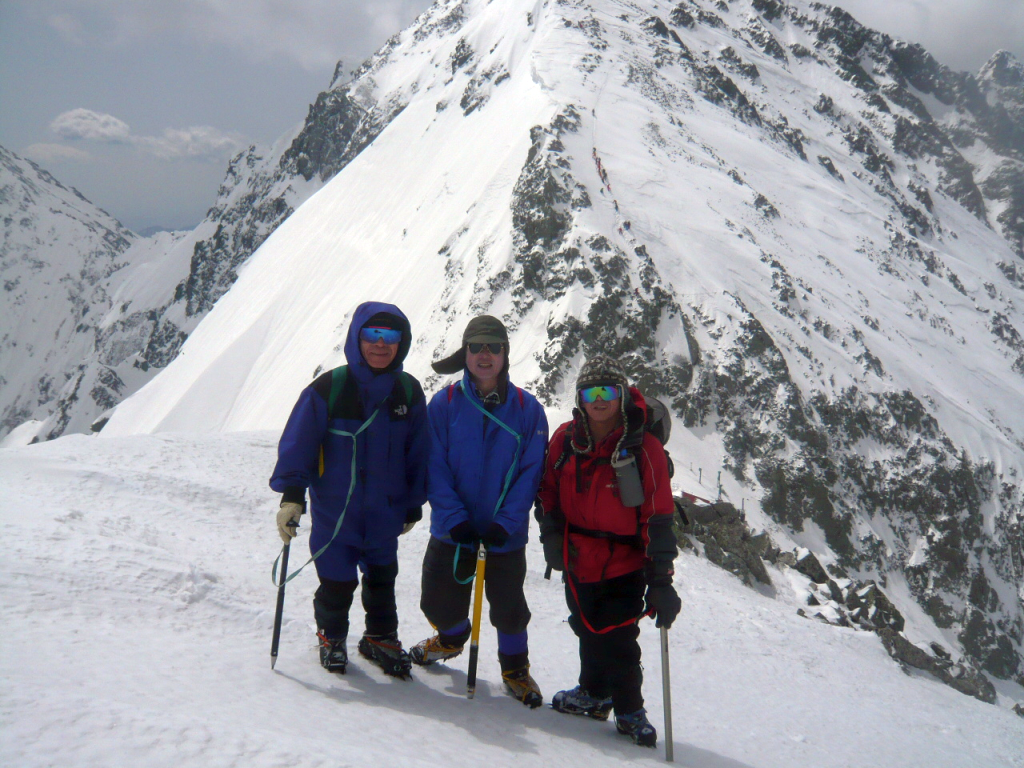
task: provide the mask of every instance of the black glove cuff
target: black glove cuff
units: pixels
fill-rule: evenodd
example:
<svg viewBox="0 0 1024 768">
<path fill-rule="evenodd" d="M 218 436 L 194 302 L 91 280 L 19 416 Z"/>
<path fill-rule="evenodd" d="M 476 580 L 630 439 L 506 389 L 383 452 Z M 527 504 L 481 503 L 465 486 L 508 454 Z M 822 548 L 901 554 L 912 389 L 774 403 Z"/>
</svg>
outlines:
<svg viewBox="0 0 1024 768">
<path fill-rule="evenodd" d="M 288 503 L 296 503 L 302 505 L 304 512 L 306 507 L 305 488 L 297 486 L 287 486 L 283 492 L 281 500 L 281 505 Z"/>
<path fill-rule="evenodd" d="M 645 575 L 648 587 L 654 587 L 667 586 L 673 584 L 674 568 L 672 561 L 648 561 L 645 565 Z"/>
<path fill-rule="evenodd" d="M 414 507 L 411 507 L 406 510 L 405 521 L 406 524 L 418 522 L 422 519 L 422 506 L 418 506 Z"/>
</svg>

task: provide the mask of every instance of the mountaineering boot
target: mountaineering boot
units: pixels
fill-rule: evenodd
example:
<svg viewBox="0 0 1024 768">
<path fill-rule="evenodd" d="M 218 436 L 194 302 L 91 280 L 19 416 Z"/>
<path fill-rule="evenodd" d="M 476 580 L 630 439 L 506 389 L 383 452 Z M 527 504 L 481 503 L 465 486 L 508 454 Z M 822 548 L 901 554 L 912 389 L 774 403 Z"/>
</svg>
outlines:
<svg viewBox="0 0 1024 768">
<path fill-rule="evenodd" d="M 613 705 L 611 697 L 601 699 L 591 695 L 579 685 L 573 689 L 560 691 L 555 694 L 551 703 L 552 708 L 559 712 L 587 717 L 606 722 Z"/>
<path fill-rule="evenodd" d="M 641 708 L 635 712 L 624 715 L 616 715 L 615 721 L 618 732 L 629 736 L 635 744 L 652 748 L 656 746 L 657 732 L 647 719 L 645 709 Z"/>
<path fill-rule="evenodd" d="M 438 661 L 443 661 L 454 658 L 461 654 L 464 648 L 464 643 L 452 642 L 456 639 L 445 638 L 440 633 L 418 643 L 410 649 L 409 654 L 412 662 L 418 665 L 428 665 Z"/>
<path fill-rule="evenodd" d="M 348 661 L 346 646 L 346 638 L 329 638 L 325 635 L 323 630 L 318 630 L 317 635 L 319 646 L 320 663 L 327 671 L 345 674 Z"/>
<path fill-rule="evenodd" d="M 538 708 L 543 702 L 543 697 L 536 682 L 529 673 L 530 667 L 527 665 L 518 669 L 502 672 L 503 683 L 507 693 L 531 708 Z"/>
<path fill-rule="evenodd" d="M 358 649 L 360 654 L 377 665 L 388 675 L 406 679 L 411 678 L 411 661 L 407 652 L 403 649 L 395 631 L 384 635 L 365 635 L 359 640 Z"/>
</svg>

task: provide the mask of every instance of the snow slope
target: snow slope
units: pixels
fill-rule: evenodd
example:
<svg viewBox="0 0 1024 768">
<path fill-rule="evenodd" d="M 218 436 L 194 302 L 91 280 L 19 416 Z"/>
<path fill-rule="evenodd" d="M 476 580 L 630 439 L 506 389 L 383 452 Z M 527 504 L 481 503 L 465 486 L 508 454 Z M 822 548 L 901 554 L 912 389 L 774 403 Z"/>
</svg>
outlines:
<svg viewBox="0 0 1024 768">
<path fill-rule="evenodd" d="M 616 734 L 611 724 L 577 720 L 545 708 L 530 711 L 502 694 L 492 628 L 483 630 L 477 698 L 465 699 L 466 658 L 414 672 L 413 682 L 389 680 L 356 656 L 346 676 L 333 676 L 319 668 L 311 625 L 314 575 L 309 568 L 288 586 L 280 654 L 275 671 L 269 669 L 269 649 L 276 592 L 268 572 L 280 546 L 272 516 L 278 499 L 265 486 L 273 464 L 276 435 L 266 431 L 197 435 L 160 434 L 101 440 L 76 435 L 0 453 L 0 523 L 8 533 L 0 566 L 0 599 L 5 611 L 0 646 L 0 764 L 20 768 L 43 766 L 452 766 L 585 765 L 591 767 L 662 764 L 662 750 L 643 751 Z M 736 578 L 689 553 L 677 560 L 677 585 L 685 607 L 670 633 L 675 762 L 695 768 L 1019 768 L 1024 765 L 1024 721 L 1006 708 L 1024 697 L 1024 689 L 1003 683 L 998 706 L 986 705 L 925 677 L 901 675 L 874 635 L 801 619 L 789 583 L 804 578 L 792 571 L 773 571 L 778 597 L 744 588 Z M 578 659 L 559 584 L 542 579 L 542 554 L 535 540 L 528 548 L 527 594 L 533 613 L 530 629 L 533 673 L 546 697 L 575 683 Z M 432 631 L 418 609 L 419 565 L 429 532 L 424 524 L 401 540 L 398 596 L 402 638 L 409 645 Z M 647 707 L 661 732 L 660 662 L 656 630 L 646 621 L 640 634 L 645 658 Z M 302 534 L 292 554 L 296 566 L 307 542 Z"/>
</svg>

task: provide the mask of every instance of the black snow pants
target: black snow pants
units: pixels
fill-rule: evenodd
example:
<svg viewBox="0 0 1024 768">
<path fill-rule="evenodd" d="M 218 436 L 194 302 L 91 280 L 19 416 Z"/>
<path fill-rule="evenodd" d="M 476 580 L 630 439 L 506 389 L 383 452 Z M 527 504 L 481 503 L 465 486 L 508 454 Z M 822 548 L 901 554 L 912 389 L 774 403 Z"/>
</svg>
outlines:
<svg viewBox="0 0 1024 768">
<path fill-rule="evenodd" d="M 570 613 L 569 623 L 579 640 L 580 670 L 579 683 L 589 694 L 599 698 L 611 697 L 616 714 L 629 714 L 643 707 L 641 653 L 638 641 L 640 626 L 633 620 L 643 612 L 646 582 L 642 569 L 628 574 L 598 582 L 586 583 L 573 582 L 576 592 L 574 596 L 566 574 L 565 594 Z M 625 624 L 602 634 L 600 629 Z M 591 629 L 584 624 L 584 616 Z"/>
<path fill-rule="evenodd" d="M 421 608 L 429 622 L 440 631 L 455 627 L 469 618 L 473 586 L 472 576 L 476 567 L 476 557 L 473 551 L 463 547 L 460 554 L 457 570 L 453 576 L 453 563 L 456 546 L 431 537 L 424 556 L 421 589 Z M 524 593 L 526 560 L 525 547 L 512 552 L 488 554 L 485 573 L 484 588 L 489 606 L 490 623 L 500 632 L 507 635 L 515 635 L 525 631 L 531 616 Z"/>
<path fill-rule="evenodd" d="M 365 634 L 374 636 L 390 634 L 397 631 L 398 619 L 395 595 L 395 582 L 398 572 L 398 562 L 387 565 L 368 565 L 363 569 L 361 598 L 365 614 Z M 349 629 L 349 612 L 358 580 L 336 581 L 320 577 L 320 585 L 313 596 L 314 614 L 317 626 L 328 638 L 337 639 L 347 637 Z"/>
</svg>

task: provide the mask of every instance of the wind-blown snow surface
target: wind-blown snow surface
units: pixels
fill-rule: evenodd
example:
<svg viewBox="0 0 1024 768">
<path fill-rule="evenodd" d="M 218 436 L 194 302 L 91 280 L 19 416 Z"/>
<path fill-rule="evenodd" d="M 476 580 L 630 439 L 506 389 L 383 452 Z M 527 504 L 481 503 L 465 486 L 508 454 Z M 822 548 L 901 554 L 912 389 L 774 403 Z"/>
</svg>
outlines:
<svg viewBox="0 0 1024 768">
<path fill-rule="evenodd" d="M 612 726 L 524 707 L 501 693 L 493 629 L 485 625 L 481 638 L 480 680 L 475 700 L 465 699 L 466 658 L 414 672 L 413 682 L 390 681 L 355 654 L 354 638 L 361 622 L 355 601 L 350 673 L 336 677 L 319 668 L 311 625 L 315 576 L 309 568 L 288 585 L 280 654 L 274 673 L 268 665 L 275 593 L 268 571 L 279 546 L 273 515 L 277 499 L 265 486 L 275 458 L 276 434 L 257 432 L 191 436 L 166 434 L 102 440 L 76 435 L 0 453 L 0 524 L 7 533 L 0 572 L 4 627 L 0 641 L 0 764 L 7 766 L 452 766 L 608 766 L 660 764 L 663 753 L 631 746 Z M 1024 690 L 1006 684 L 998 706 L 984 704 L 927 678 L 901 675 L 875 635 L 800 619 L 788 582 L 796 572 L 771 572 L 780 592 L 776 598 L 752 590 L 706 561 L 686 553 L 678 558 L 676 583 L 684 608 L 670 633 L 675 762 L 695 768 L 944 768 L 1024 766 L 1024 721 L 1006 709 Z M 542 556 L 535 540 L 528 548 L 532 670 L 548 701 L 557 689 L 574 686 L 578 660 L 559 583 L 542 579 Z M 402 639 L 409 645 L 432 631 L 418 609 L 420 562 L 429 532 L 423 523 L 401 540 L 398 596 Z M 657 632 L 647 621 L 642 630 L 648 710 L 661 731 L 663 717 Z M 291 558 L 297 568 L 307 540 L 302 534 Z"/>
</svg>

